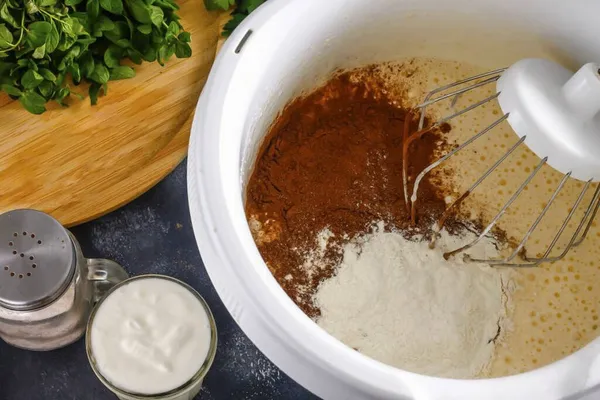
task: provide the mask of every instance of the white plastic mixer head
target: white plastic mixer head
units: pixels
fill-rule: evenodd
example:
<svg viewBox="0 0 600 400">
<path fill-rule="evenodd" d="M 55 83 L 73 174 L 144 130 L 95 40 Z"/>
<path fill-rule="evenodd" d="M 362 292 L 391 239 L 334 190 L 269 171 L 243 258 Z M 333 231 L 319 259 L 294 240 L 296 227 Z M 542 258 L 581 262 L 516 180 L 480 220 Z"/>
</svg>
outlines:
<svg viewBox="0 0 600 400">
<path fill-rule="evenodd" d="M 600 65 L 595 63 L 586 64 L 575 74 L 558 64 L 544 59 L 524 59 L 507 68 L 503 68 L 468 78 L 436 89 L 428 93 L 423 102 L 417 107 L 420 112 L 419 131 L 407 137 L 404 143 L 405 151 L 410 142 L 444 123 L 497 99 L 504 114 L 474 135 L 420 172 L 414 180 L 411 194 L 409 198 L 407 159 L 403 167 L 404 195 L 414 222 L 419 185 L 426 175 L 457 153 L 507 120 L 520 139 L 511 147 L 473 183 L 465 193 L 448 206 L 433 228 L 432 247 L 447 218 L 460 204 L 519 147 L 524 144 L 541 159 L 539 163 L 521 184 L 496 215 L 475 240 L 460 248 L 446 253 L 447 257 L 463 252 L 474 246 L 493 229 L 498 221 L 515 201 L 544 165 L 549 165 L 564 175 L 542 210 L 511 254 L 501 259 L 473 259 L 465 254 L 467 260 L 498 265 L 529 267 L 562 259 L 570 249 L 580 244 L 585 238 L 600 206 L 600 184 L 596 185 L 596 189 L 577 226 L 562 252 L 556 255 L 551 254 L 576 212 L 592 183 L 600 181 Z M 553 239 L 541 256 L 528 258 L 524 251 L 526 243 L 548 211 L 570 177 L 585 181 L 583 188 Z M 453 106 L 459 97 L 478 88 L 496 83 L 496 93 L 440 119 L 428 127 L 424 126 L 427 106 L 451 98 Z"/>
<path fill-rule="evenodd" d="M 600 181 L 600 65 L 593 63 L 586 64 L 574 74 L 569 70 L 558 64 L 544 59 L 525 59 L 514 64 L 505 71 L 497 82 L 498 102 L 504 113 L 509 115 L 508 121 L 515 132 L 521 137 L 525 137 L 524 143 L 537 155 L 541 158 L 547 157 L 547 164 L 564 174 L 570 173 L 571 177 L 584 181 Z"/>
</svg>

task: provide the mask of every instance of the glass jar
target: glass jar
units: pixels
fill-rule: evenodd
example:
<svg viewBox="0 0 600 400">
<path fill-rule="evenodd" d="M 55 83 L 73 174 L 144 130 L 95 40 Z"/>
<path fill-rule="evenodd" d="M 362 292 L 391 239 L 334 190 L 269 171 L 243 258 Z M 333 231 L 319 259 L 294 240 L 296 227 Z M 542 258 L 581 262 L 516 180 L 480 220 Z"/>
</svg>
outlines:
<svg viewBox="0 0 600 400">
<path fill-rule="evenodd" d="M 151 274 L 134 277 L 124 281 L 110 289 L 105 297 L 96 305 L 90 316 L 86 332 L 86 350 L 89 362 L 95 374 L 103 384 L 121 400 L 191 400 L 197 396 L 201 389 L 204 377 L 208 372 L 214 360 L 217 347 L 217 330 L 214 318 L 206 302 L 200 294 L 187 284 L 174 278 L 162 275 Z M 110 298 L 111 294 L 118 290 L 119 288 L 132 282 L 152 278 L 164 279 L 177 284 L 188 290 L 198 301 L 202 306 L 208 319 L 210 331 L 210 343 L 206 358 L 192 378 L 182 385 L 170 391 L 156 394 L 145 394 L 129 392 L 117 386 L 104 376 L 99 368 L 95 358 L 92 346 L 92 328 L 98 311 L 106 300 Z"/>
</svg>

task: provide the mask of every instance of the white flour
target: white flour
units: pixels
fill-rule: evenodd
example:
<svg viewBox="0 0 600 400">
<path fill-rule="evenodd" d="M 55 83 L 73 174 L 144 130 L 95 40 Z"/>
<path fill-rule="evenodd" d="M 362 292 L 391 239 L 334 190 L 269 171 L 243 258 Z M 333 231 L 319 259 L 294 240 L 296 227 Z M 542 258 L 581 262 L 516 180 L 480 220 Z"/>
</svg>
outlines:
<svg viewBox="0 0 600 400">
<path fill-rule="evenodd" d="M 442 256 L 444 250 L 452 250 L 472 240 L 475 236 L 471 232 L 459 237 L 451 236 L 444 231 L 435 249 L 431 250 L 426 242 L 411 242 L 397 233 L 385 233 L 381 224 L 372 232 L 344 246 L 344 257 L 336 275 L 321 284 L 313 300 L 323 313 L 317 322 L 324 329 L 347 345 L 381 362 L 414 372 L 442 377 L 469 378 L 485 375 L 494 354 L 495 343 L 500 340 L 507 327 L 508 285 L 510 278 L 508 270 L 480 264 L 465 264 L 460 255 L 447 261 Z M 499 255 L 492 239 L 485 239 L 469 253 L 479 257 L 494 257 Z"/>
</svg>

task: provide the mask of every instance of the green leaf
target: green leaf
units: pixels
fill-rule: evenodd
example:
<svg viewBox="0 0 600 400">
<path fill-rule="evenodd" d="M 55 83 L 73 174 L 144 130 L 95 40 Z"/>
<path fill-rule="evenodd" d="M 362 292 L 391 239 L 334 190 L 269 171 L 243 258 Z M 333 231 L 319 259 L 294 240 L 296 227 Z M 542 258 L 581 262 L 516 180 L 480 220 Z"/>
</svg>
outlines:
<svg viewBox="0 0 600 400">
<path fill-rule="evenodd" d="M 89 37 L 91 38 L 85 38 L 79 39 L 78 38 L 77 43 L 87 46 L 96 42 L 98 40 L 95 38 Z M 86 47 L 85 47 L 86 49 L 88 48 Z"/>
<path fill-rule="evenodd" d="M 19 99 L 20 103 L 22 104 L 24 108 L 30 112 L 30 113 L 38 115 L 43 113 L 47 110 L 45 109 L 46 99 L 39 94 L 33 91 L 26 91 Z"/>
<path fill-rule="evenodd" d="M 13 36 L 11 32 L 6 26 L 5 24 L 0 24 L 0 49 L 5 49 L 10 48 L 13 44 Z"/>
<path fill-rule="evenodd" d="M 259 6 L 263 4 L 266 0 L 240 0 L 242 1 L 238 1 L 238 5 L 237 10 L 242 13 L 249 14 L 256 10 Z"/>
<path fill-rule="evenodd" d="M 154 29 L 151 35 L 150 34 L 151 42 L 154 44 L 162 44 L 165 40 L 165 38 L 163 34 L 158 30 Z"/>
<path fill-rule="evenodd" d="M 89 35 L 88 30 L 89 32 L 89 26 L 92 22 L 91 23 L 90 19 L 82 16 L 83 17 L 76 18 L 72 18 L 72 30 L 74 35 Z"/>
<path fill-rule="evenodd" d="M 81 47 L 77 45 L 74 45 L 69 51 L 67 54 L 67 58 L 68 57 L 72 60 L 79 56 L 81 53 Z"/>
<path fill-rule="evenodd" d="M 81 47 L 78 45 L 73 45 L 69 50 L 64 56 L 61 62 L 59 63 L 58 68 L 59 71 L 63 71 L 67 69 L 67 67 L 71 65 L 71 64 L 75 58 L 79 57 L 79 56 L 81 52 Z"/>
<path fill-rule="evenodd" d="M 38 90 L 42 95 L 44 97 L 47 99 L 51 99 L 53 94 L 54 94 L 54 89 L 55 87 L 53 83 L 48 81 L 44 81 L 39 85 Z"/>
<path fill-rule="evenodd" d="M 96 105 L 97 104 L 99 92 L 101 88 L 101 85 L 97 83 L 93 83 L 90 87 L 89 89 L 89 93 L 90 99 L 92 105 Z"/>
<path fill-rule="evenodd" d="M 6 84 L 2 84 L 4 85 L 0 85 L 0 90 L 1 90 L 8 94 L 8 95 L 18 97 L 22 95 L 22 92 L 17 87 L 10 85 Z"/>
<path fill-rule="evenodd" d="M 65 0 L 65 5 L 68 6 L 74 7 L 81 3 L 82 3 L 83 0 Z"/>
<path fill-rule="evenodd" d="M 142 0 L 125 0 L 127 6 L 130 12 L 134 19 L 141 23 L 146 24 L 152 23 L 151 14 L 151 8 Z"/>
<path fill-rule="evenodd" d="M 167 46 L 162 46 L 159 50 L 157 60 L 160 65 L 163 66 L 166 61 L 168 61 L 168 50 Z"/>
<path fill-rule="evenodd" d="M 63 19 L 61 23 L 62 24 L 59 24 L 61 31 L 66 35 L 70 36 L 74 36 L 75 34 L 73 30 L 73 26 L 75 19 L 70 17 L 66 17 L 68 18 Z M 87 13 L 86 15 L 85 19 L 86 17 L 87 19 Z"/>
<path fill-rule="evenodd" d="M 115 44 L 120 47 L 124 49 L 131 47 L 131 42 L 127 39 L 121 39 L 117 41 L 116 40 Z"/>
<path fill-rule="evenodd" d="M 69 67 L 69 71 L 72 77 L 73 81 L 76 85 L 80 83 L 81 81 L 81 74 L 80 70 L 79 65 L 78 63 L 74 63 Z"/>
<path fill-rule="evenodd" d="M 51 71 L 50 70 L 45 68 L 41 68 L 38 72 L 45 80 L 52 82 L 56 82 L 57 78 L 55 74 Z"/>
<path fill-rule="evenodd" d="M 34 71 L 38 72 L 39 68 L 37 64 L 34 60 L 29 59 L 27 64 L 29 68 L 34 70 Z"/>
<path fill-rule="evenodd" d="M 99 0 L 87 0 L 86 9 L 87 13 L 91 20 L 95 20 L 99 16 L 100 10 L 100 5 Z"/>
<path fill-rule="evenodd" d="M 120 61 L 123 57 L 124 53 L 122 49 L 115 45 L 111 45 L 105 52 L 103 58 L 106 65 L 110 68 L 114 68 L 120 66 Z"/>
<path fill-rule="evenodd" d="M 53 21 L 51 24 L 52 25 L 51 30 L 47 37 L 45 44 L 46 51 L 49 55 L 50 54 L 54 52 L 58 46 L 60 39 L 60 34 Z"/>
<path fill-rule="evenodd" d="M 125 66 L 121 66 L 119 67 L 113 68 L 110 72 L 110 80 L 116 80 L 129 79 L 134 77 L 135 75 L 135 71 L 130 67 Z"/>
<path fill-rule="evenodd" d="M 263 4 L 266 0 L 248 0 L 247 11 L 249 13 L 251 13 L 255 11 L 259 6 Z"/>
<path fill-rule="evenodd" d="M 43 21 L 38 21 L 30 24 L 28 28 L 26 39 L 30 44 L 33 48 L 37 48 L 45 44 L 49 35 L 52 30 L 52 26 L 49 22 Z"/>
<path fill-rule="evenodd" d="M 57 0 L 39 0 L 39 6 L 44 7 L 49 7 L 53 6 L 57 4 Z"/>
<path fill-rule="evenodd" d="M 28 69 L 23 75 L 21 79 L 21 85 L 26 89 L 33 89 L 37 87 L 44 79 L 39 73 L 32 69 Z"/>
<path fill-rule="evenodd" d="M 176 47 L 174 43 L 172 44 L 171 44 L 167 47 L 167 51 L 165 60 L 169 61 L 168 60 L 175 54 Z"/>
<path fill-rule="evenodd" d="M 89 77 L 89 79 L 97 83 L 102 84 L 108 82 L 110 78 L 110 74 L 108 69 L 102 64 L 96 64 L 94 70 L 94 71 Z"/>
<path fill-rule="evenodd" d="M 144 35 L 148 35 L 152 33 L 152 26 L 150 25 L 138 25 L 136 28 L 138 32 L 139 32 Z"/>
<path fill-rule="evenodd" d="M 87 78 L 88 77 L 92 74 L 93 74 L 95 67 L 95 62 L 93 57 L 91 53 L 88 51 L 80 58 L 80 69 L 83 76 Z"/>
<path fill-rule="evenodd" d="M 6 1 L 0 8 L 0 18 L 15 28 L 20 28 L 20 24 L 17 21 L 13 16 L 8 7 L 8 3 Z"/>
<path fill-rule="evenodd" d="M 155 62 L 157 58 L 157 50 L 151 47 L 143 54 L 143 59 L 148 62 Z"/>
<path fill-rule="evenodd" d="M 183 32 L 178 35 L 178 39 L 183 42 L 187 43 L 191 42 L 191 36 L 189 32 Z"/>
<path fill-rule="evenodd" d="M 100 6 L 105 10 L 109 12 L 114 14 L 119 15 L 123 13 L 123 4 L 122 0 L 100 0 Z"/>
<path fill-rule="evenodd" d="M 107 17 L 103 15 L 101 15 L 97 20 L 95 24 L 94 23 L 94 28 L 99 30 L 102 31 L 111 31 L 115 29 L 115 23 Z"/>
<path fill-rule="evenodd" d="M 70 90 L 68 86 L 66 87 L 60 88 L 56 94 L 55 99 L 59 104 L 65 106 L 64 101 L 64 99 L 68 97 L 70 94 Z"/>
<path fill-rule="evenodd" d="M 161 27 L 164 20 L 164 13 L 162 9 L 156 6 L 150 6 L 150 17 L 151 21 L 155 26 L 159 28 Z"/>
<path fill-rule="evenodd" d="M 113 30 L 104 32 L 104 35 L 107 39 L 116 44 L 120 40 L 124 39 L 127 40 L 130 36 L 130 32 L 129 28 L 128 23 L 121 21 L 115 23 L 115 27 Z"/>
<path fill-rule="evenodd" d="M 39 12 L 39 9 L 35 3 L 34 0 L 25 0 L 25 9 L 28 15 L 33 15 Z"/>
<path fill-rule="evenodd" d="M 45 44 L 41 46 L 37 48 L 36 48 L 32 55 L 33 58 L 36 59 L 43 59 L 46 54 L 46 46 Z"/>
<path fill-rule="evenodd" d="M 57 75 L 56 85 L 58 86 L 62 86 L 66 77 L 66 72 L 64 71 L 60 72 Z"/>
<path fill-rule="evenodd" d="M 127 50 L 127 57 L 133 62 L 138 65 L 142 64 L 143 59 L 143 55 L 138 51 L 130 48 L 128 49 Z"/>
<path fill-rule="evenodd" d="M 62 52 L 67 51 L 76 43 L 77 39 L 77 37 L 73 35 L 74 36 L 65 35 L 59 43 L 57 47 L 58 50 Z"/>
<path fill-rule="evenodd" d="M 138 25 L 137 28 L 137 30 L 141 33 L 145 35 L 150 35 L 148 34 L 152 33 L 152 26 L 150 25 Z"/>
<path fill-rule="evenodd" d="M 172 37 L 176 37 L 180 32 L 180 28 L 179 24 L 175 21 L 172 21 L 169 25 L 167 31 L 167 38 Z"/>
<path fill-rule="evenodd" d="M 205 5 L 206 9 L 210 11 L 217 10 L 228 10 L 235 4 L 235 0 L 204 0 Z"/>
<path fill-rule="evenodd" d="M 192 53 L 191 47 L 186 43 L 185 43 L 180 42 L 175 45 L 175 55 L 179 58 L 187 58 L 191 57 Z"/>
<path fill-rule="evenodd" d="M 157 5 L 164 9 L 165 10 L 172 10 L 174 11 L 179 10 L 179 6 L 173 1 L 175 0 L 153 0 L 153 4 Z"/>
</svg>

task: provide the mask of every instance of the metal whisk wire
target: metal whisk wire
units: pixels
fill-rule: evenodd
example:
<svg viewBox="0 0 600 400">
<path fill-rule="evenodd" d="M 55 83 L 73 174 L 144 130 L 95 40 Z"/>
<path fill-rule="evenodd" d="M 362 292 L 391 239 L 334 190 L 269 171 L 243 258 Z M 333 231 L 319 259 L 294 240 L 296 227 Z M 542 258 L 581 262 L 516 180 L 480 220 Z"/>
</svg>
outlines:
<svg viewBox="0 0 600 400">
<path fill-rule="evenodd" d="M 492 265 L 501 266 L 534 267 L 544 262 L 553 262 L 562 259 L 570 250 L 583 242 L 590 228 L 600 206 L 600 184 L 598 184 L 584 215 L 567 245 L 559 255 L 550 258 L 550 254 L 562 236 L 592 183 L 591 179 L 586 182 L 564 221 L 541 257 L 527 257 L 524 250 L 527 242 L 554 202 L 570 177 L 572 172 L 568 172 L 564 176 L 541 211 L 511 254 L 501 259 L 476 259 L 464 254 L 465 261 L 482 262 Z M 499 92 L 438 120 L 428 127 L 424 127 L 426 111 L 427 107 L 441 101 L 452 98 L 452 108 L 456 103 L 458 98 L 468 92 L 496 82 L 507 68 L 500 68 L 440 87 L 428 93 L 423 102 L 417 108 L 420 113 L 418 131 L 408 137 L 405 146 L 412 140 L 453 119 L 498 98 Z M 446 161 L 451 157 L 494 129 L 509 117 L 509 113 L 504 115 L 434 162 L 421 171 L 414 181 L 411 195 L 409 199 L 407 163 L 403 169 L 404 194 L 405 202 L 410 208 L 411 219 L 415 222 L 419 186 L 426 175 Z M 511 147 L 455 201 L 447 207 L 445 211 L 433 227 L 433 235 L 429 246 L 434 247 L 437 237 L 448 217 L 467 197 L 478 186 L 525 141 L 527 136 L 523 136 Z M 445 253 L 446 258 L 468 250 L 489 234 L 499 220 L 546 163 L 548 158 L 544 157 L 522 183 L 491 221 L 473 241 L 459 248 Z M 512 262 L 517 256 L 521 256 L 522 262 Z M 434 98 L 439 92 L 444 94 Z"/>
<path fill-rule="evenodd" d="M 424 128 L 426 109 L 428 106 L 454 96 L 453 105 L 460 95 L 475 89 L 497 81 L 500 77 L 502 72 L 507 68 L 502 68 L 496 70 L 484 73 L 465 79 L 443 86 L 437 88 L 427 94 L 423 102 L 416 107 L 420 112 L 420 117 L 418 127 L 418 131 L 413 134 L 412 137 L 420 136 L 425 131 L 429 131 L 459 116 L 480 106 L 497 97 L 499 94 L 494 95 L 489 98 L 483 100 L 455 113 L 436 121 L 431 127 Z M 403 168 L 403 183 L 405 204 L 409 205 L 408 186 L 408 177 L 407 168 Z M 432 99 L 434 95 L 445 91 L 486 77 L 489 78 L 471 85 Z M 440 164 L 443 161 L 438 160 Z M 417 183 L 416 189 L 419 188 Z"/>
</svg>

